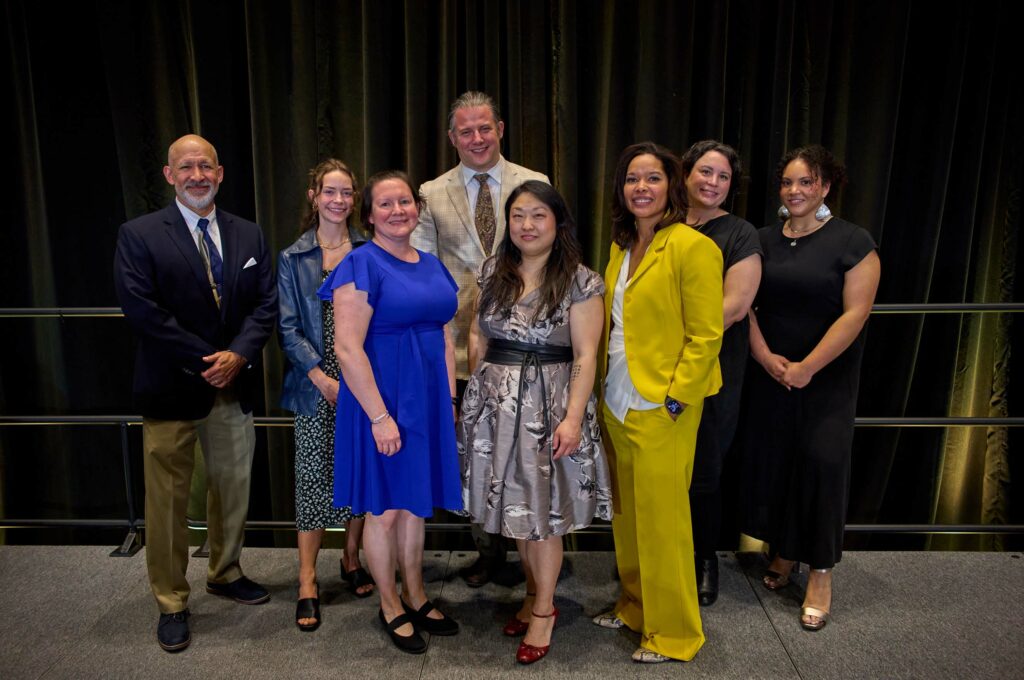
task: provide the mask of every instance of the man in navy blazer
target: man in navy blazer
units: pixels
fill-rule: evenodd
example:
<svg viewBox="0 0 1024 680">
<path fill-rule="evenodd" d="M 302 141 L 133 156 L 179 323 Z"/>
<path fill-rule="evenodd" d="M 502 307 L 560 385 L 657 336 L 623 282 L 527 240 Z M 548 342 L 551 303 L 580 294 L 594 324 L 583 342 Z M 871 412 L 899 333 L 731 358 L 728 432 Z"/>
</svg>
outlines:
<svg viewBox="0 0 1024 680">
<path fill-rule="evenodd" d="M 239 562 L 248 507 L 250 476 L 255 444 L 252 409 L 260 381 L 259 358 L 276 322 L 277 296 L 270 255 L 258 225 L 215 208 L 214 199 L 224 174 L 213 145 L 197 135 L 186 135 L 171 144 L 163 176 L 175 188 L 176 200 L 166 208 L 126 222 L 119 231 L 114 267 L 115 286 L 122 309 L 138 340 L 133 388 L 136 406 L 142 415 L 146 500 L 146 556 L 150 582 L 160 611 L 157 635 L 160 646 L 169 652 L 184 649 L 191 641 L 187 603 L 190 590 L 186 575 L 189 545 L 186 515 L 196 439 L 201 443 L 206 470 L 208 537 L 211 546 L 206 591 L 249 605 L 268 601 L 269 592 L 243 575 Z"/>
</svg>

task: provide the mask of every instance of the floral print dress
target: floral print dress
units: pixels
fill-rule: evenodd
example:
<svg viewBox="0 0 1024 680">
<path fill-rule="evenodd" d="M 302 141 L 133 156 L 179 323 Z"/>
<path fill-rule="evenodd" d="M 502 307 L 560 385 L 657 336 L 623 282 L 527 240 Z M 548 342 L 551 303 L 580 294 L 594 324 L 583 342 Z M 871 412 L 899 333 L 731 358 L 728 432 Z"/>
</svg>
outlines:
<svg viewBox="0 0 1024 680">
<path fill-rule="evenodd" d="M 589 526 L 594 518 L 611 519 L 611 482 L 597 418 L 597 401 L 591 393 L 584 412 L 580 443 L 576 451 L 553 462 L 549 438 L 566 415 L 572 362 L 546 365 L 526 368 L 523 376 L 519 365 L 499 365 L 482 361 L 471 376 L 465 391 L 459 423 L 459 452 L 462 465 L 464 506 L 474 522 L 482 525 L 487 532 L 517 539 L 540 540 Z M 484 338 L 552 346 L 570 347 L 569 308 L 574 304 L 604 294 L 604 282 L 598 274 L 580 264 L 568 294 L 551 317 L 531 322 L 538 299 L 538 290 L 526 295 L 509 314 L 481 315 L 477 322 Z M 541 395 L 546 390 L 551 425 L 548 429 Z M 517 410 L 521 410 L 518 429 L 516 433 Z M 485 264 L 483 277 L 492 269 Z M 520 379 L 527 383 L 520 391 Z"/>
</svg>

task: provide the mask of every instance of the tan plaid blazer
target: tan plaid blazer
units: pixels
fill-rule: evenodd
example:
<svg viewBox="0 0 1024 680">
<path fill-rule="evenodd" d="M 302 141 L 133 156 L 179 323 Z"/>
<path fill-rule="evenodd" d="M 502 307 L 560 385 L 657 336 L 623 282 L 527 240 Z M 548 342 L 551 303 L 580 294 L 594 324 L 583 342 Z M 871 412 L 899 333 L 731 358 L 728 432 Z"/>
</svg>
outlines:
<svg viewBox="0 0 1024 680">
<path fill-rule="evenodd" d="M 411 238 L 412 245 L 419 250 L 435 254 L 450 272 L 459 287 L 459 307 L 452 328 L 456 351 L 456 371 L 458 379 L 466 379 L 468 375 L 467 346 L 472 310 L 478 287 L 476 281 L 481 264 L 491 253 L 484 253 L 475 225 L 462 175 L 462 163 L 420 187 L 420 195 L 424 202 L 418 225 Z M 545 175 L 514 164 L 501 157 L 498 164 L 501 169 L 501 196 L 497 203 L 498 211 L 494 247 L 504 238 L 505 226 L 504 206 L 510 193 L 521 184 L 529 180 L 549 181 Z"/>
</svg>

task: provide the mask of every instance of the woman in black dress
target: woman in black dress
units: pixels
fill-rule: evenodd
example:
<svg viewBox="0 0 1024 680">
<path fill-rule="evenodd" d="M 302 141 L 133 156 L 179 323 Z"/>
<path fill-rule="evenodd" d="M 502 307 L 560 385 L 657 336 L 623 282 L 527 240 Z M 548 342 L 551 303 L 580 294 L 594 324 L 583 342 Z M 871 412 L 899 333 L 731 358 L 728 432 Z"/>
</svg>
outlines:
<svg viewBox="0 0 1024 680">
<path fill-rule="evenodd" d="M 724 458 L 732 442 L 738 421 L 740 396 L 749 348 L 748 311 L 757 291 L 761 276 L 761 248 L 756 229 L 748 222 L 724 210 L 722 206 L 732 194 L 733 182 L 741 176 L 742 168 L 738 154 L 733 148 L 715 140 L 705 140 L 692 145 L 681 159 L 688 206 L 686 223 L 712 239 L 722 252 L 724 277 L 723 302 L 724 335 L 719 356 L 723 385 L 719 394 L 706 398 L 698 432 L 690 496 L 699 604 L 705 606 L 713 604 L 718 597 L 719 579 L 716 546 L 722 520 L 722 500 L 719 486 Z"/>
<path fill-rule="evenodd" d="M 777 167 L 783 223 L 758 230 L 764 254 L 764 274 L 750 317 L 751 354 L 759 366 L 748 372 L 744 473 L 755 475 L 746 493 L 745 532 L 769 542 L 773 558 L 763 584 L 771 591 L 787 585 L 794 562 L 807 562 L 811 568 L 800 617 L 802 627 L 816 631 L 826 625 L 831 605 L 832 567 L 840 560 L 847 504 L 854 419 L 865 326 L 879 284 L 880 266 L 874 241 L 865 229 L 832 216 L 823 201 L 845 178 L 845 170 L 826 149 L 816 145 L 789 151 Z"/>
</svg>

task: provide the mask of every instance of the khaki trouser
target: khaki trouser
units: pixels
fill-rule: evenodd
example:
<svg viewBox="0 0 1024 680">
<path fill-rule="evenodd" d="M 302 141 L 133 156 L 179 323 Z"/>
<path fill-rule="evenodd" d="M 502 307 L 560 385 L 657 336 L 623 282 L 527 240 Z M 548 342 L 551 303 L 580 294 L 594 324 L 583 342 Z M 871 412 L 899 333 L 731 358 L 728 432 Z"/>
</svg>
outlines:
<svg viewBox="0 0 1024 680">
<path fill-rule="evenodd" d="M 151 587 L 161 613 L 174 613 L 186 609 L 190 589 L 186 576 L 189 546 L 186 514 L 195 457 L 194 453 L 197 437 L 202 448 L 207 480 L 207 517 L 210 554 L 207 580 L 216 583 L 230 583 L 243 575 L 239 563 L 248 508 L 251 470 L 255 446 L 255 435 L 252 414 L 244 414 L 230 391 L 221 390 L 207 418 L 193 421 L 176 421 L 145 418 L 143 422 L 143 448 L 145 488 L 146 558 Z"/>
</svg>

